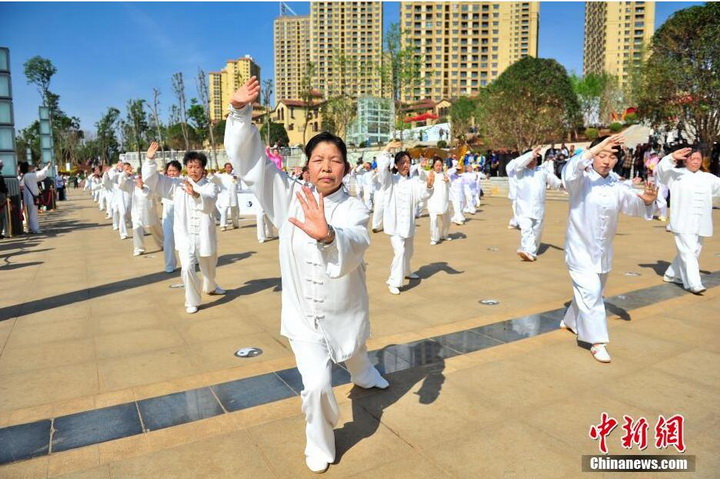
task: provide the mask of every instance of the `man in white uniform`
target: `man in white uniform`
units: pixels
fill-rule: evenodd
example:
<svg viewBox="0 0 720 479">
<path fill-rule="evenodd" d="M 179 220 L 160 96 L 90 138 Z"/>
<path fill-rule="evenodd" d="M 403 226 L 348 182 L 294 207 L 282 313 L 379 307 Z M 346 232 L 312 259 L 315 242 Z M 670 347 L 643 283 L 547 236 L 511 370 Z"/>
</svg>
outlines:
<svg viewBox="0 0 720 479">
<path fill-rule="evenodd" d="M 37 183 L 43 181 L 48 175 L 50 163 L 46 164 L 41 170 L 35 172 L 35 166 L 22 161 L 19 165 L 22 176 L 21 182 L 23 187 L 23 201 L 25 205 L 28 217 L 27 220 L 28 232 L 32 234 L 40 234 L 40 230 L 38 216 L 38 207 L 35 203 L 35 198 L 39 197 L 40 191 Z"/>
<path fill-rule="evenodd" d="M 516 189 L 515 208 L 517 220 L 521 231 L 521 245 L 517 252 L 524 261 L 535 261 L 540 243 L 544 224 L 546 189 L 546 185 L 554 189 L 559 189 L 562 183 L 547 167 L 538 166 L 539 146 L 508 162 L 507 168 L 508 174 L 512 171 L 516 179 Z"/>
<path fill-rule="evenodd" d="M 683 284 L 684 288 L 695 294 L 700 294 L 706 290 L 700 278 L 698 258 L 701 252 L 704 238 L 713 235 L 712 210 L 712 196 L 720 196 L 720 178 L 709 173 L 701 171 L 702 156 L 700 151 L 689 148 L 683 148 L 663 158 L 657 167 L 657 174 L 661 182 L 669 186 L 672 201 L 671 206 L 670 229 L 674 235 L 677 252 L 676 256 L 664 274 L 663 281 Z M 685 168 L 676 168 L 677 162 L 685 159 Z"/>
<path fill-rule="evenodd" d="M 617 229 L 619 213 L 635 216 L 642 216 L 651 221 L 658 189 L 648 183 L 642 195 L 635 194 L 634 189 L 622 183 L 617 175 L 612 172 L 621 151 L 620 146 L 625 139 L 620 135 L 597 138 L 587 150 L 569 160 L 565 165 L 562 172 L 563 185 L 569 194 L 570 211 L 565 246 L 565 261 L 568 266 L 573 288 L 573 300 L 559 326 L 576 333 L 579 340 L 592 345 L 590 351 L 596 360 L 603 363 L 609 363 L 611 359 L 606 347 L 609 340 L 603 294 L 608 274 L 611 269 L 613 253 L 612 242 Z"/>
<path fill-rule="evenodd" d="M 230 213 L 230 217 L 233 228 L 236 229 L 239 227 L 239 219 L 238 196 L 237 192 L 238 180 L 237 176 L 233 170 L 232 164 L 228 162 L 224 166 L 224 171 L 214 175 L 213 180 L 221 189 L 217 199 L 217 208 L 220 214 L 220 225 L 221 231 L 226 231 L 228 224 L 228 210 Z"/>
<path fill-rule="evenodd" d="M 279 229 L 280 264 L 282 281 L 282 305 L 281 334 L 289 339 L 303 383 L 302 409 L 306 417 L 306 465 L 313 472 L 322 474 L 335 459 L 335 441 L 333 429 L 339 419 L 339 409 L 332 390 L 331 374 L 332 364 L 344 361 L 354 384 L 364 388 L 388 388 L 388 383 L 371 364 L 367 356 L 365 342 L 369 335 L 369 309 L 365 275 L 364 251 L 369 247 L 368 212 L 359 200 L 350 196 L 342 186 L 342 178 L 350 170 L 345 145 L 340 138 L 324 132 L 312 138 L 306 146 L 309 177 L 315 191 L 277 169 L 265 155 L 259 133 L 252 123 L 252 102 L 259 96 L 260 84 L 253 76 L 231 99 L 231 109 L 225 132 L 225 148 L 235 168 Z"/>
<path fill-rule="evenodd" d="M 217 258 L 217 244 L 215 222 L 215 205 L 219 188 L 205 177 L 205 167 L 208 161 L 204 154 L 192 151 L 186 153 L 183 160 L 188 176 L 184 179 L 159 175 L 154 157 L 159 145 L 153 141 L 147 153 L 147 159 L 142 166 L 142 174 L 146 185 L 154 192 L 164 198 L 172 198 L 174 203 L 174 237 L 181 265 L 181 274 L 185 291 L 185 307 L 188 314 L 196 313 L 201 300 L 201 283 L 194 266 L 198 263 L 203 276 L 202 291 L 210 295 L 225 295 L 225 290 L 219 287 L 215 281 Z"/>
</svg>

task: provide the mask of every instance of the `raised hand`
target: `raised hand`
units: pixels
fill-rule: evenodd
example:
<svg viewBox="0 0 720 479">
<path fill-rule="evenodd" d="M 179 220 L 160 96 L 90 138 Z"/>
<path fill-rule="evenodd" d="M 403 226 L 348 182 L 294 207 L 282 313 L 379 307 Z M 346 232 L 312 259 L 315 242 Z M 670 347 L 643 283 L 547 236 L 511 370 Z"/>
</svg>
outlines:
<svg viewBox="0 0 720 479">
<path fill-rule="evenodd" d="M 153 141 L 150 145 L 147 151 L 146 155 L 147 159 L 151 159 L 150 160 L 154 159 L 156 153 L 159 148 L 159 144 L 158 143 Z"/>
<path fill-rule="evenodd" d="M 195 192 L 195 191 L 192 184 L 189 180 L 185 179 L 183 182 L 183 187 L 186 193 L 194 197 L 200 196 L 199 195 L 199 194 Z"/>
<path fill-rule="evenodd" d="M 434 183 L 436 176 L 435 171 L 433 170 L 431 170 L 428 175 L 427 183 L 427 187 L 428 189 L 433 188 Z"/>
<path fill-rule="evenodd" d="M 677 150 L 671 154 L 672 158 L 675 162 L 683 160 L 686 160 L 692 151 L 692 148 L 683 148 L 678 150 Z"/>
<path fill-rule="evenodd" d="M 327 237 L 329 233 L 328 225 L 325 216 L 323 195 L 319 193 L 319 198 L 317 201 L 310 188 L 303 187 L 302 192 L 295 192 L 303 211 L 304 215 L 304 223 L 295 218 L 291 217 L 288 221 L 300 229 L 313 239 L 319 241 Z"/>
<path fill-rule="evenodd" d="M 402 142 L 398 140 L 392 140 L 384 147 L 385 151 L 396 150 L 402 147 Z"/>
<path fill-rule="evenodd" d="M 594 156 L 598 154 L 604 150 L 613 148 L 619 146 L 625 142 L 625 138 L 622 134 L 619 134 L 610 136 L 604 140 L 600 143 L 589 149 Z"/>
<path fill-rule="evenodd" d="M 533 158 L 538 158 L 540 155 L 541 146 L 538 145 L 532 149 L 532 154 Z"/>
<path fill-rule="evenodd" d="M 252 76 L 244 85 L 234 92 L 231 97 L 230 102 L 234 108 L 238 109 L 243 107 L 246 105 L 251 103 L 257 99 L 260 93 L 260 84 L 256 77 Z"/>
<path fill-rule="evenodd" d="M 650 182 L 647 182 L 644 189 L 643 193 L 638 195 L 645 203 L 646 205 L 650 205 L 657 199 L 658 193 L 658 189 L 656 185 Z"/>
</svg>

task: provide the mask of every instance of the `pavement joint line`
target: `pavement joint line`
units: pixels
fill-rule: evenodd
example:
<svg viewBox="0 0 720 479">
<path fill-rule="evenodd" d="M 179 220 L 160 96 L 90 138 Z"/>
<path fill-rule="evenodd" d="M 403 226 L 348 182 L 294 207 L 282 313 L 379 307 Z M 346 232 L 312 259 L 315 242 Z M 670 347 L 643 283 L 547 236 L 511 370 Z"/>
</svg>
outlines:
<svg viewBox="0 0 720 479">
<path fill-rule="evenodd" d="M 290 368 L 222 383 L 87 411 L 0 428 L 0 465 L 6 464 L 132 436 L 271 403 L 299 395 L 302 384 L 297 368 Z M 449 358 L 515 342 L 558 330 L 558 324 L 565 311 L 565 307 L 509 319 L 485 325 L 401 344 L 393 344 L 368 352 L 371 360 L 382 374 L 390 374 L 408 369 L 427 367 Z M 690 294 L 678 285 L 664 283 L 620 294 L 604 299 L 610 313 L 619 314 Z M 350 384 L 350 376 L 342 365 L 333 365 L 333 387 Z M 720 270 L 704 275 L 703 281 L 708 289 L 720 285 Z M 149 420 L 159 425 L 153 429 L 147 426 Z M 142 410 L 154 409 L 153 418 Z M 63 430 L 63 424 L 70 426 Z"/>
</svg>

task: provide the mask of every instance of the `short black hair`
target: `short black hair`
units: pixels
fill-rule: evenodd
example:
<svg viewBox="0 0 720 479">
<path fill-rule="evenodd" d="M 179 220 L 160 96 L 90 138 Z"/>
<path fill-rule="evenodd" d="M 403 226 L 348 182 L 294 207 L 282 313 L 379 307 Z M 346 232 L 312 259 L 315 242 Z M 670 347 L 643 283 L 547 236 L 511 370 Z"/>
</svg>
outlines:
<svg viewBox="0 0 720 479">
<path fill-rule="evenodd" d="M 613 150 L 618 161 L 622 161 L 622 160 L 624 156 L 624 152 L 620 145 L 613 146 Z M 591 148 L 599 144 L 606 139 L 609 138 L 609 135 L 605 135 L 597 138 L 590 144 L 589 148 Z"/>
<path fill-rule="evenodd" d="M 394 164 L 397 164 L 403 158 L 406 156 L 410 159 L 410 155 L 407 151 L 403 150 L 396 153 L 394 157 Z"/>
<path fill-rule="evenodd" d="M 183 160 L 183 165 L 187 165 L 191 161 L 199 160 L 201 163 L 203 168 L 205 168 L 207 164 L 207 158 L 205 154 L 200 152 L 193 151 L 189 151 L 184 154 Z"/>
<path fill-rule="evenodd" d="M 445 163 L 444 161 L 441 157 L 437 156 L 433 156 L 432 161 L 432 167 L 434 167 L 435 163 L 439 162 L 443 164 L 443 167 Z"/>
<path fill-rule="evenodd" d="M 320 143 L 327 142 L 334 144 L 340 151 L 344 162 L 348 164 L 347 155 L 347 148 L 344 142 L 340 137 L 336 136 L 329 132 L 324 131 L 311 138 L 305 147 L 305 154 L 308 160 L 309 160 L 314 150 Z"/>
<path fill-rule="evenodd" d="M 168 162 L 165 167 L 165 172 L 167 173 L 168 170 L 170 166 L 171 166 L 175 167 L 178 171 L 182 171 L 182 166 L 179 161 L 176 160 L 172 160 Z"/>
<path fill-rule="evenodd" d="M 29 170 L 30 165 L 29 164 L 28 162 L 19 162 L 19 169 L 22 174 L 26 174 Z"/>
</svg>

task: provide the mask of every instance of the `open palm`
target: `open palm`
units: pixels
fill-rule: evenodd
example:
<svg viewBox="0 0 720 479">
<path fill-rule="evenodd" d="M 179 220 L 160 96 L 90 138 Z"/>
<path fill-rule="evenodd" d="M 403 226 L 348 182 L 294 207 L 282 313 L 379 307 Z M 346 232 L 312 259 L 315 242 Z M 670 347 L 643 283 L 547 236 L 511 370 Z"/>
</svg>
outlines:
<svg viewBox="0 0 720 479">
<path fill-rule="evenodd" d="M 255 76 L 253 76 L 241 87 L 233 93 L 230 101 L 234 108 L 238 109 L 244 107 L 244 106 L 253 102 L 257 99 L 260 93 L 260 86 L 259 82 Z"/>
</svg>

